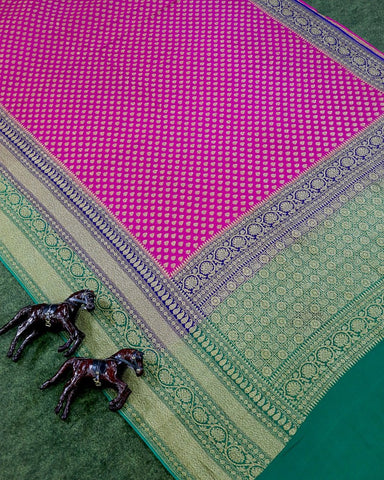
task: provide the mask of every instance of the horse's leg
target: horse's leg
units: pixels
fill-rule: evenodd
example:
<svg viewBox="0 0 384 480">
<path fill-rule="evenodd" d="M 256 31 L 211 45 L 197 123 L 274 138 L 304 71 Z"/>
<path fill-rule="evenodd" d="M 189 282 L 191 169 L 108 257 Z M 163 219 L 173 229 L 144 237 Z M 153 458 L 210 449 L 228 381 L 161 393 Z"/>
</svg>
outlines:
<svg viewBox="0 0 384 480">
<path fill-rule="evenodd" d="M 63 325 L 64 327 L 68 333 L 70 338 L 69 339 L 62 347 L 66 347 L 60 350 L 61 351 L 62 351 L 66 348 L 68 348 L 64 355 L 69 356 L 73 354 L 80 345 L 85 336 L 85 334 L 79 330 L 72 323 L 68 322 L 67 322 Z M 72 342 L 72 345 L 69 349 L 68 347 Z"/>
<path fill-rule="evenodd" d="M 6 332 L 23 321 L 25 317 L 30 313 L 31 307 L 26 307 L 22 309 L 10 320 L 10 321 L 1 328 L 0 329 L 0 335 Z"/>
<path fill-rule="evenodd" d="M 18 341 L 23 334 L 33 325 L 33 320 L 29 319 L 28 319 L 18 327 L 17 332 L 11 343 L 8 351 L 7 354 L 8 357 L 12 357 Z"/>
<path fill-rule="evenodd" d="M 59 402 L 55 409 L 55 412 L 57 415 L 60 411 L 65 401 L 65 406 L 61 417 L 64 421 L 68 416 L 69 412 L 72 401 L 76 392 L 77 392 L 78 386 L 83 376 L 80 374 L 76 373 L 65 386 L 65 387 L 60 397 Z"/>
<path fill-rule="evenodd" d="M 73 363 L 77 360 L 75 359 L 69 359 L 62 365 L 54 376 L 50 379 L 43 383 L 40 387 L 40 389 L 44 389 L 52 385 L 56 382 L 62 377 L 63 377 L 68 369 L 73 367 Z"/>
<path fill-rule="evenodd" d="M 28 343 L 29 343 L 35 338 L 37 337 L 42 333 L 37 330 L 33 330 L 23 341 L 17 351 L 15 355 L 13 355 L 12 360 L 16 362 L 20 357 L 22 352 Z"/>
<path fill-rule="evenodd" d="M 131 391 L 126 383 L 121 380 L 115 377 L 114 381 L 113 386 L 117 389 L 118 393 L 116 397 L 111 401 L 109 403 L 109 409 L 113 411 L 115 411 L 121 409 L 129 396 L 131 392 Z"/>
<path fill-rule="evenodd" d="M 72 342 L 72 340 L 70 337 L 69 340 L 64 344 L 58 347 L 58 351 L 59 353 L 65 350 L 69 347 Z"/>
<path fill-rule="evenodd" d="M 76 386 L 77 380 L 76 376 L 74 376 L 66 383 L 62 393 L 60 396 L 59 401 L 55 409 L 55 413 L 58 414 L 63 406 L 67 401 L 67 397 L 69 396 L 71 392 Z"/>
<path fill-rule="evenodd" d="M 66 404 L 62 414 L 61 417 L 61 419 L 66 420 L 66 419 L 68 416 L 70 408 L 70 406 L 75 395 L 77 391 L 77 388 L 78 386 L 76 381 L 73 386 L 67 394 Z"/>
<path fill-rule="evenodd" d="M 86 335 L 82 332 L 70 321 L 63 321 L 63 329 L 68 332 L 69 338 L 64 344 L 59 347 L 58 351 L 61 352 L 67 349 L 69 350 L 63 354 L 67 357 L 73 354 L 80 345 L 85 336 Z M 73 345 L 69 348 L 71 344 Z"/>
</svg>

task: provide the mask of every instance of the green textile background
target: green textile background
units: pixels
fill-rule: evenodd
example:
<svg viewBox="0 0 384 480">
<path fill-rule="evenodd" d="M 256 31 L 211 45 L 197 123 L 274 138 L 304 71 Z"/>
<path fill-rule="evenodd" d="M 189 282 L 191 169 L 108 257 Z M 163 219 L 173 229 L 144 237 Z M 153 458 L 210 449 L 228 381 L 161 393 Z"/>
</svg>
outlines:
<svg viewBox="0 0 384 480">
<path fill-rule="evenodd" d="M 40 479 L 71 480 L 105 479 L 126 480 L 137 478 L 144 480 L 168 480 L 170 476 L 154 455 L 120 416 L 109 411 L 106 398 L 96 390 L 89 390 L 75 400 L 69 420 L 64 423 L 52 412 L 63 387 L 62 383 L 44 392 L 39 391 L 39 385 L 56 371 L 64 359 L 55 352 L 60 342 L 58 337 L 46 335 L 27 348 L 21 360 L 16 365 L 5 356 L 14 331 L 0 337 L 0 404 L 2 408 L 0 427 L 0 480 Z M 383 478 L 384 437 L 384 375 L 381 368 L 384 363 L 384 345 L 379 345 L 342 378 L 310 415 L 299 433 L 276 460 L 259 478 L 265 480 L 297 478 L 351 480 L 357 479 L 371 480 Z M 309 0 L 310 4 L 321 13 L 338 21 L 384 52 L 384 3 L 380 0 Z M 14 312 L 32 301 L 17 282 L 0 263 L 0 324 L 4 324 Z"/>
</svg>

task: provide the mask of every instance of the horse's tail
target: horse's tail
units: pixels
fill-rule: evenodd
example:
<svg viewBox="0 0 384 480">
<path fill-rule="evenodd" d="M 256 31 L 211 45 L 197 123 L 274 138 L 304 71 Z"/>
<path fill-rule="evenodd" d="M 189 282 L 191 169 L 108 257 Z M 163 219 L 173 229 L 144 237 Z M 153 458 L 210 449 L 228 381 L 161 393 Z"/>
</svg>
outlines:
<svg viewBox="0 0 384 480">
<path fill-rule="evenodd" d="M 15 326 L 20 324 L 25 318 L 29 313 L 31 309 L 31 305 L 26 307 L 22 308 L 11 320 L 0 329 L 0 335 L 6 332 Z"/>
</svg>

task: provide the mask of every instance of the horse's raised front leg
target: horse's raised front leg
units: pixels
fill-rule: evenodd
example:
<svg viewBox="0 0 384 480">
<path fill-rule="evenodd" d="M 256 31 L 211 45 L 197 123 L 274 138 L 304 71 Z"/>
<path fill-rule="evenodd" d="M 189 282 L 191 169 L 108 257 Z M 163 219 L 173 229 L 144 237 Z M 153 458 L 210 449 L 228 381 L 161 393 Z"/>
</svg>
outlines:
<svg viewBox="0 0 384 480">
<path fill-rule="evenodd" d="M 28 334 L 26 338 L 23 341 L 17 351 L 16 354 L 13 355 L 12 360 L 16 362 L 18 361 L 20 357 L 22 352 L 26 346 L 28 344 L 34 339 L 40 336 L 41 332 L 37 330 L 33 330 L 32 332 Z"/>
<path fill-rule="evenodd" d="M 109 408 L 111 411 L 115 411 L 121 409 L 129 396 L 131 392 L 131 391 L 125 382 L 117 378 L 114 381 L 113 386 L 117 389 L 118 393 L 116 397 L 112 400 L 109 403 Z"/>
<path fill-rule="evenodd" d="M 73 364 L 76 359 L 70 359 L 65 362 L 62 365 L 54 376 L 45 382 L 40 386 L 40 389 L 45 389 L 50 386 L 57 382 L 60 378 L 64 376 L 66 372 L 69 368 L 72 368 Z"/>
</svg>

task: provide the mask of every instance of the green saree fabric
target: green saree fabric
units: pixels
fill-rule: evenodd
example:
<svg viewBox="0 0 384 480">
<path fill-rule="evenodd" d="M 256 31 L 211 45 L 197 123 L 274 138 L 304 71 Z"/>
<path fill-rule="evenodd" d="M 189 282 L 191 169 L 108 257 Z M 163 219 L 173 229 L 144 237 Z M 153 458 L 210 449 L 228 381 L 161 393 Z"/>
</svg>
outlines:
<svg viewBox="0 0 384 480">
<path fill-rule="evenodd" d="M 265 480 L 284 478 L 291 479 L 304 478 L 313 480 L 328 479 L 336 480 L 343 479 L 356 479 L 378 480 L 383 477 L 383 434 L 384 420 L 382 410 L 384 398 L 384 376 L 380 367 L 384 358 L 384 346 L 381 344 L 370 352 L 336 384 L 309 416 L 295 437 L 282 453 L 259 478 Z"/>
<path fill-rule="evenodd" d="M 231 223 L 225 231 L 213 231 L 210 241 L 199 240 L 184 265 L 168 262 L 167 254 L 178 246 L 163 244 L 163 270 L 145 248 L 148 233 L 136 237 L 87 189 L 29 132 L 5 110 L 1 110 L 0 175 L 0 257 L 15 279 L 4 273 L 3 290 L 7 299 L 1 313 L 7 318 L 25 302 L 57 302 L 79 288 L 90 288 L 97 293 L 97 308 L 93 314 L 81 313 L 78 323 L 87 336 L 78 354 L 103 358 L 128 345 L 145 351 L 145 377 L 138 379 L 129 371 L 125 377 L 133 392 L 120 413 L 176 479 L 211 480 L 296 477 L 302 478 L 379 478 L 382 450 L 380 440 L 382 422 L 382 377 L 377 366 L 383 357 L 384 277 L 384 134 L 382 104 L 384 62 L 380 54 L 299 2 L 254 1 L 261 16 L 270 16 L 290 33 L 287 37 L 313 46 L 332 72 L 340 67 L 338 79 L 345 77 L 371 99 L 355 100 L 356 119 L 350 111 L 338 130 L 345 128 L 346 138 L 335 143 L 321 159 Z M 131 432 L 120 417 L 107 411 L 107 401 L 94 390 L 74 403 L 69 424 L 64 424 L 52 413 L 60 388 L 42 393 L 36 387 L 54 372 L 63 359 L 56 352 L 58 338 L 49 335 L 29 347 L 18 365 L 1 359 L 4 409 L 3 463 L 12 476 L 12 452 L 19 452 L 17 478 L 47 477 L 69 479 L 78 466 L 80 478 L 134 478 L 143 466 L 142 478 L 166 478 L 170 476 L 141 443 L 135 451 L 137 462 L 130 473 Z M 61 471 L 59 449 L 40 463 L 33 463 L 32 450 L 26 448 L 30 425 L 37 426 L 36 444 L 44 448 L 62 435 L 69 452 L 65 456 L 68 472 Z M 105 442 L 106 447 L 92 446 L 89 460 L 72 446 L 76 442 Z M 308 154 L 325 146 L 317 138 L 313 147 L 303 141 Z M 333 142 L 335 128 L 331 125 L 321 140 Z M 11 337 L 10 333 L 0 339 L 4 353 Z M 268 173 L 272 185 L 277 174 L 272 167 Z M 298 148 L 296 139 L 289 145 L 294 156 Z M 337 108 L 348 108 L 341 94 Z M 361 464 L 371 462 L 369 477 Z M 283 144 L 282 133 L 278 133 L 275 144 Z M 167 6 L 159 12 L 164 16 L 170 14 Z M 347 460 L 352 454 L 357 466 Z M 22 399 L 11 402 L 12 394 Z"/>
</svg>

